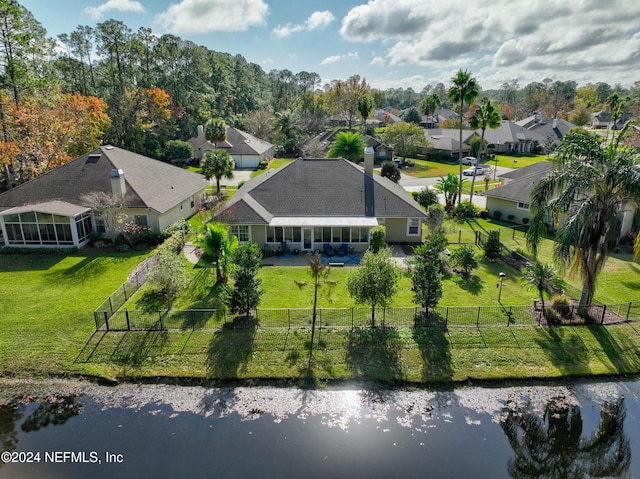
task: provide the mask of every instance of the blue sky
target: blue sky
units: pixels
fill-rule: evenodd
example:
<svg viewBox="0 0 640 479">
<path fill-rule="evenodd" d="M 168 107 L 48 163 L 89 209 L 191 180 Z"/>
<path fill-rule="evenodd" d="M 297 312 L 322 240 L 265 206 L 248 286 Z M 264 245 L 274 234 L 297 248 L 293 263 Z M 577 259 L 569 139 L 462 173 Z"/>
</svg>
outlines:
<svg viewBox="0 0 640 479">
<path fill-rule="evenodd" d="M 555 80 L 575 80 L 580 85 L 602 81 L 629 87 L 640 78 L 640 2 L 624 0 L 455 0 L 249 0 L 19 0 L 46 29 L 50 37 L 72 32 L 79 24 L 93 26 L 110 18 L 121 20 L 134 31 L 142 26 L 151 28 L 155 34 L 171 33 L 217 51 L 243 55 L 248 61 L 259 64 L 267 72 L 272 69 L 288 69 L 295 73 L 303 70 L 319 73 L 324 82 L 359 74 L 377 89 L 413 87 L 418 92 L 428 84 L 444 83 L 447 87 L 453 74 L 460 68 L 471 71 L 483 88 L 498 88 L 503 82 L 518 79 L 521 86 L 548 78 Z"/>
</svg>

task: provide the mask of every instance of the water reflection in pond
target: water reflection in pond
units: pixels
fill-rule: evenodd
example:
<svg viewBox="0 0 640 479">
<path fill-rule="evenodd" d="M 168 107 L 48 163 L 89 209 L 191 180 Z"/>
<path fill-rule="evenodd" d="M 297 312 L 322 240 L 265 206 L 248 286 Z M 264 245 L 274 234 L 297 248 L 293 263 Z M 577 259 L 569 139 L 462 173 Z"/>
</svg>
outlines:
<svg viewBox="0 0 640 479">
<path fill-rule="evenodd" d="M 595 383 L 560 387 L 467 388 L 453 391 L 372 391 L 364 389 L 302 390 L 291 388 L 212 388 L 136 385 L 108 388 L 74 382 L 56 382 L 48 384 L 13 383 L 0 388 L 0 448 L 15 453 L 12 462 L 0 466 L 0 477 L 84 477 L 258 477 L 427 477 L 640 477 L 640 427 L 640 383 Z M 18 463 L 27 452 L 41 454 L 40 462 Z"/>
</svg>

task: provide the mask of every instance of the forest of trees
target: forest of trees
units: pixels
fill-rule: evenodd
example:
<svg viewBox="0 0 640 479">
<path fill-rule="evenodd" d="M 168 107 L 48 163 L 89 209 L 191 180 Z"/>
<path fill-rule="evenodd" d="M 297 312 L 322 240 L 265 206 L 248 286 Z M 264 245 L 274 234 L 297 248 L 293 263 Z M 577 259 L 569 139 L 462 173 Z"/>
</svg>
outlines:
<svg viewBox="0 0 640 479">
<path fill-rule="evenodd" d="M 274 70 L 268 72 L 241 56 L 218 52 L 169 34 L 157 36 L 148 27 L 133 31 L 120 21 L 110 19 L 94 26 L 78 26 L 75 30 L 52 40 L 34 16 L 15 0 L 0 0 L 0 191 L 10 188 L 103 144 L 111 144 L 158 159 L 164 159 L 166 143 L 171 140 L 185 140 L 195 135 L 197 126 L 215 118 L 257 134 L 279 146 L 281 152 L 293 152 L 297 143 L 322 131 L 328 116 L 338 115 L 351 125 L 362 115 L 358 100 L 364 95 L 371 99 L 374 108 L 419 109 L 427 96 L 438 96 L 440 108 L 454 108 L 447 100 L 447 86 L 443 83 L 425 86 L 420 92 L 401 88 L 382 91 L 373 89 L 357 73 L 345 80 L 334 80 L 324 84 L 317 73 Z M 506 81 L 499 90 L 484 91 L 508 118 L 516 120 L 541 110 L 548 117 L 584 116 L 607 106 L 607 100 L 614 91 L 633 109 L 640 97 L 640 81 L 628 89 L 601 83 L 578 87 L 577 82 L 544 80 L 521 87 L 517 80 Z"/>
</svg>

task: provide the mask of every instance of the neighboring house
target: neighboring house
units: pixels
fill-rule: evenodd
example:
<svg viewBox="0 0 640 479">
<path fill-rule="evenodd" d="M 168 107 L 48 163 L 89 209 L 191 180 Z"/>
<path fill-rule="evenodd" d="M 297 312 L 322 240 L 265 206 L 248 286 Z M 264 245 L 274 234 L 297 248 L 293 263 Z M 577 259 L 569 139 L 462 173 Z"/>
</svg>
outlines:
<svg viewBox="0 0 640 479">
<path fill-rule="evenodd" d="M 388 109 L 379 109 L 374 112 L 374 119 L 383 122 L 383 118 L 386 118 L 387 122 L 385 123 L 390 124 L 402 123 L 405 121 L 394 113 L 393 113 Z"/>
<path fill-rule="evenodd" d="M 449 155 L 453 158 L 459 158 L 460 146 L 459 138 L 460 133 L 458 129 L 428 129 L 424 131 L 426 138 L 432 146 L 429 149 L 430 152 L 440 153 Z M 478 133 L 472 130 L 462 130 L 462 157 L 469 156 L 471 151 L 470 146 L 470 141 L 473 136 L 479 136 Z"/>
<path fill-rule="evenodd" d="M 197 131 L 197 136 L 186 140 L 193 146 L 194 152 L 194 159 L 200 163 L 205 153 L 214 149 L 214 148 L 224 150 L 234 159 L 236 168 L 258 168 L 260 161 L 271 159 L 274 153 L 274 146 L 271 144 L 248 133 L 233 127 L 227 127 L 226 132 L 226 140 L 215 145 L 206 139 L 203 126 L 199 125 Z"/>
<path fill-rule="evenodd" d="M 509 120 L 502 120 L 500 126 L 495 129 L 486 128 L 484 138 L 487 143 L 495 145 L 494 153 L 532 153 L 538 144 L 541 137 L 536 133 L 534 133 L 523 127 Z M 481 130 L 476 130 L 480 136 Z"/>
<path fill-rule="evenodd" d="M 364 135 L 363 139 L 365 143 L 365 147 L 372 147 L 374 150 L 374 159 L 376 163 L 380 163 L 386 160 L 393 160 L 393 148 L 384 144 L 375 138 L 369 135 Z M 317 142 L 321 147 L 326 157 L 326 155 L 335 139 L 336 135 L 341 132 L 356 131 L 345 128 L 341 129 L 326 131 L 302 143 L 298 146 L 301 151 L 305 151 L 305 146 L 313 142 Z"/>
<path fill-rule="evenodd" d="M 203 176 L 172 165 L 112 146 L 103 146 L 74 160 L 10 190 L 0 194 L 0 245 L 19 247 L 80 247 L 88 243 L 91 231 L 104 232 L 104 225 L 82 198 L 86 194 L 99 191 L 124 195 L 126 207 L 122 219 L 123 223 L 132 222 L 149 228 L 153 231 L 161 231 L 182 218 L 193 216 L 204 196 L 207 183 Z"/>
<path fill-rule="evenodd" d="M 613 119 L 610 113 L 606 111 L 602 110 L 591 114 L 591 128 L 607 128 L 612 129 L 619 130 L 623 128 L 625 123 L 631 119 L 631 115 L 626 112 L 622 113 L 620 117 L 616 119 L 616 123 L 617 124 L 613 125 Z"/>
<path fill-rule="evenodd" d="M 424 128 L 427 129 L 435 129 L 439 128 L 439 119 L 438 115 L 422 115 L 422 118 L 419 124 Z"/>
<path fill-rule="evenodd" d="M 564 135 L 570 130 L 577 127 L 574 124 L 566 120 L 560 119 L 554 119 L 544 118 L 543 113 L 537 113 L 515 123 L 529 131 L 536 133 L 539 137 L 537 142 L 542 145 L 547 144 L 547 139 L 548 137 L 555 147 L 559 146 Z"/>
<path fill-rule="evenodd" d="M 486 207 L 492 218 L 497 210 L 502 213 L 502 219 L 508 219 L 509 215 L 513 215 L 512 221 L 516 223 L 523 223 L 527 222 L 531 219 L 530 204 L 530 195 L 533 188 L 538 181 L 550 171 L 552 164 L 545 161 L 541 161 L 529 166 L 513 170 L 511 172 L 501 175 L 502 183 L 500 187 L 493 188 L 479 194 L 486 196 Z M 526 222 L 522 220 L 526 218 Z"/>
<path fill-rule="evenodd" d="M 225 205 L 217 215 L 218 220 L 229 224 L 231 233 L 237 236 L 240 242 L 254 242 L 262 247 L 279 246 L 285 241 L 288 248 L 304 251 L 322 250 L 325 242 L 337 247 L 345 243 L 356 251 L 365 251 L 369 246 L 371 228 L 380 224 L 386 225 L 386 242 L 399 242 L 420 243 L 422 238 L 422 224 L 425 214 L 421 208 L 402 187 L 386 178 L 373 174 L 373 150 L 367 147 L 364 169 L 344 159 L 310 158 L 300 158 L 276 170 L 271 170 L 248 181 Z"/>
</svg>

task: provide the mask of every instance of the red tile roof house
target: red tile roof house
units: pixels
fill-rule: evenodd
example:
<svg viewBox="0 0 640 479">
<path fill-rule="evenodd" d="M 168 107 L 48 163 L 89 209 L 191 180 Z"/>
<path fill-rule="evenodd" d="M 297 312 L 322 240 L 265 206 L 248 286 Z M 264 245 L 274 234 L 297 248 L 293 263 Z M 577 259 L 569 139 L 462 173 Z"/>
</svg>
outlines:
<svg viewBox="0 0 640 479">
<path fill-rule="evenodd" d="M 244 184 L 217 214 L 217 220 L 230 224 L 230 232 L 238 237 L 240 242 L 255 242 L 262 248 L 279 248 L 284 241 L 288 249 L 304 251 L 323 250 L 325 242 L 336 248 L 344 243 L 357 252 L 369 248 L 371 228 L 380 224 L 386 225 L 386 242 L 420 243 L 422 239 L 422 222 L 426 216 L 423 210 L 402 187 L 386 178 L 373 174 L 373 149 L 368 147 L 365 151 L 365 169 L 342 158 L 300 158 L 276 170 L 270 170 Z"/>
<path fill-rule="evenodd" d="M 0 246 L 19 247 L 81 247 L 88 244 L 91 231 L 101 231 L 104 226 L 81 197 L 85 194 L 96 191 L 124 194 L 125 204 L 123 223 L 132 221 L 143 226 L 147 226 L 153 231 L 161 231 L 182 218 L 188 218 L 196 212 L 199 203 L 203 200 L 207 183 L 203 176 L 126 150 L 111 146 L 103 146 L 97 149 L 30 181 L 0 194 Z"/>
</svg>

